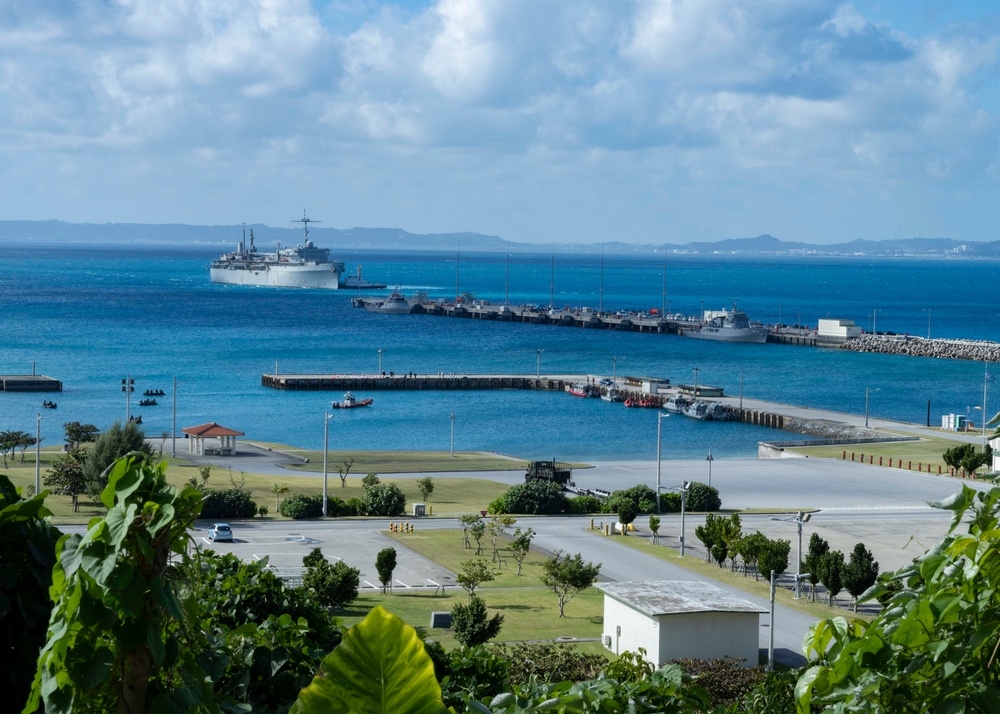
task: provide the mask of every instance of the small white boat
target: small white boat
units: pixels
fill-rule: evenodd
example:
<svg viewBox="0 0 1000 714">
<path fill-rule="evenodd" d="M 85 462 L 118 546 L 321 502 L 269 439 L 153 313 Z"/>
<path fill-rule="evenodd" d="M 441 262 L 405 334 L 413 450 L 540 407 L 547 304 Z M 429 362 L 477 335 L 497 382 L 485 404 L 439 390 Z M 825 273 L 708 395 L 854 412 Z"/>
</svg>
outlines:
<svg viewBox="0 0 1000 714">
<path fill-rule="evenodd" d="M 687 407 L 691 405 L 691 401 L 684 395 L 673 395 L 667 399 L 662 408 L 669 413 L 682 414 Z"/>
<path fill-rule="evenodd" d="M 620 402 L 624 401 L 624 397 L 616 387 L 608 387 L 606 391 L 600 395 L 602 400 L 609 402 Z"/>
<path fill-rule="evenodd" d="M 685 408 L 682 413 L 686 416 L 699 420 L 707 420 L 711 419 L 708 403 L 699 400 Z"/>
</svg>

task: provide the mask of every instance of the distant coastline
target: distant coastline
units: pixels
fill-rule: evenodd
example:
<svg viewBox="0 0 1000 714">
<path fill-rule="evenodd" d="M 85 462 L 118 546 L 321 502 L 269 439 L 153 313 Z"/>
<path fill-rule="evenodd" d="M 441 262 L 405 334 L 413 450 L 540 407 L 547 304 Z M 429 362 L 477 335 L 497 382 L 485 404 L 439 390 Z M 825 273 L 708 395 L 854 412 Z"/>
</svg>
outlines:
<svg viewBox="0 0 1000 714">
<path fill-rule="evenodd" d="M 520 243 L 478 233 L 415 234 L 398 228 L 360 228 L 340 229 L 314 227 L 311 232 L 317 244 L 359 250 L 466 253 L 603 254 L 655 258 L 659 259 L 686 256 L 838 258 L 891 258 L 1000 260 L 1000 241 L 962 241 L 950 238 L 928 238 L 918 237 L 875 241 L 862 240 L 822 245 L 780 240 L 767 234 L 754 237 L 726 239 L 714 242 L 664 243 L 627 243 L 619 241 L 600 243 Z M 163 248 L 201 247 L 216 250 L 239 242 L 244 225 L 202 226 L 181 224 L 71 223 L 60 221 L 9 221 L 0 221 L 0 245 L 30 245 L 145 246 Z M 244 228 L 253 229 L 267 244 L 295 245 L 300 238 L 298 229 L 249 224 Z"/>
</svg>

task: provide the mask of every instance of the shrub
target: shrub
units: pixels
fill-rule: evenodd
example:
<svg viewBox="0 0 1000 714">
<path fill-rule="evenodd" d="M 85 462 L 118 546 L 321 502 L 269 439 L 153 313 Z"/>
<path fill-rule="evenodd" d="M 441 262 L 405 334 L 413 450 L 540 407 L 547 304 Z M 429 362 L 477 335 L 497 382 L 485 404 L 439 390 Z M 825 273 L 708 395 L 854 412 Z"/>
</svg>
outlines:
<svg viewBox="0 0 1000 714">
<path fill-rule="evenodd" d="M 479 596 L 471 595 L 468 604 L 456 603 L 451 610 L 453 634 L 458 642 L 466 647 L 474 647 L 484 644 L 499 634 L 504 618 L 502 614 L 497 613 L 492 618 L 488 618 L 485 602 Z"/>
<path fill-rule="evenodd" d="M 324 559 L 320 561 L 314 561 L 313 565 L 307 569 L 303 576 L 302 586 L 314 594 L 318 602 L 331 608 L 341 608 L 353 601 L 357 596 L 360 583 L 360 570 L 352 567 L 341 561 L 332 564 Z"/>
<path fill-rule="evenodd" d="M 219 490 L 211 490 L 206 493 L 200 517 L 205 519 L 234 518 L 251 518 L 257 514 L 257 504 L 251 499 L 251 495 L 248 491 L 234 487 L 229 489 Z"/>
<path fill-rule="evenodd" d="M 489 505 L 489 512 L 496 514 L 556 514 L 565 512 L 568 507 L 567 499 L 559 485 L 555 483 L 546 481 L 534 481 L 526 483 L 514 485 Z"/>
<path fill-rule="evenodd" d="M 364 514 L 364 504 L 363 500 L 357 497 L 351 497 L 346 502 L 344 515 L 359 516 Z"/>
<path fill-rule="evenodd" d="M 449 652 L 439 643 L 425 639 L 424 646 L 434 664 L 435 674 L 442 688 L 442 697 L 445 704 L 456 711 L 464 711 L 465 699 L 481 701 L 488 700 L 509 689 L 509 676 L 510 666 L 506 659 L 493 647 L 482 645 L 472 648 L 458 647 Z"/>
<path fill-rule="evenodd" d="M 749 692 L 763 683 L 768 675 L 764 666 L 744 667 L 742 661 L 731 656 L 726 656 L 720 659 L 684 659 L 671 661 L 680 665 L 685 675 L 693 676 L 697 685 L 703 688 L 710 698 L 713 705 L 730 705 L 741 700 Z"/>
<path fill-rule="evenodd" d="M 602 513 L 617 514 L 621 509 L 621 502 L 627 501 L 632 503 L 637 514 L 656 513 L 656 495 L 654 490 L 648 486 L 640 484 L 629 488 L 616 491 L 602 503 Z"/>
<path fill-rule="evenodd" d="M 681 497 L 679 493 L 675 492 L 661 493 L 660 503 L 662 512 L 673 513 L 681 511 Z"/>
<path fill-rule="evenodd" d="M 582 495 L 574 497 L 566 498 L 567 504 L 566 512 L 575 514 L 601 513 L 602 500 L 597 497 L 589 495 Z"/>
<path fill-rule="evenodd" d="M 532 676 L 543 682 L 584 681 L 596 678 L 609 662 L 602 654 L 581 652 L 571 645 L 550 643 L 521 643 L 510 645 L 496 645 L 496 650 L 510 665 L 510 686 L 526 685 Z"/>
<path fill-rule="evenodd" d="M 294 519 L 302 519 L 322 517 L 322 506 L 323 502 L 321 494 L 312 495 L 294 494 L 284 499 L 279 508 L 279 513 L 286 517 Z M 353 509 L 341 499 L 336 497 L 332 498 L 328 497 L 327 502 L 327 512 L 329 517 L 355 515 Z"/>
<path fill-rule="evenodd" d="M 322 495 L 309 496 L 302 494 L 293 494 L 285 499 L 281 504 L 279 510 L 281 515 L 289 518 L 296 519 L 316 518 L 322 516 Z"/>
<path fill-rule="evenodd" d="M 395 516 L 403 514 L 406 504 L 406 497 L 396 484 L 384 484 L 380 483 L 366 489 L 363 501 L 363 510 L 365 515 L 374 516 Z"/>
<path fill-rule="evenodd" d="M 718 490 L 714 487 L 698 482 L 694 482 L 690 484 L 690 488 L 687 498 L 687 509 L 691 511 L 706 512 L 717 512 L 721 507 L 721 501 Z"/>
</svg>

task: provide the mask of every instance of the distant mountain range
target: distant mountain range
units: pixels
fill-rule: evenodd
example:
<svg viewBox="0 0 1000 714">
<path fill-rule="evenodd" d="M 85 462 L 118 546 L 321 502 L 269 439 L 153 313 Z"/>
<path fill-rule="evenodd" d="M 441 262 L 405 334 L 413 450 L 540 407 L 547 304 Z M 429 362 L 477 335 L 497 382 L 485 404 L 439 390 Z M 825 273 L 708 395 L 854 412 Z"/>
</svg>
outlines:
<svg viewBox="0 0 1000 714">
<path fill-rule="evenodd" d="M 990 258 L 1000 260 L 1000 242 L 964 242 L 946 238 L 911 238 L 876 241 L 862 240 L 822 245 L 785 241 L 766 234 L 753 237 L 728 239 L 714 242 L 692 242 L 684 244 L 633 244 L 621 242 L 556 244 L 559 253 L 596 253 L 646 255 L 650 256 L 679 254 L 869 256 Z M 266 250 L 277 244 L 292 245 L 301 243 L 302 233 L 298 228 L 277 228 L 256 224 L 244 226 L 200 226 L 177 224 L 78 224 L 52 220 L 48 221 L 0 221 L 0 241 L 14 243 L 105 244 L 145 244 L 167 246 L 204 245 L 223 249 L 236 246 L 244 231 L 253 231 L 259 248 Z M 397 228 L 365 228 L 337 229 L 310 227 L 310 235 L 317 245 L 376 250 L 548 253 L 554 249 L 552 244 L 517 243 L 494 236 L 475 233 L 416 234 Z"/>
</svg>

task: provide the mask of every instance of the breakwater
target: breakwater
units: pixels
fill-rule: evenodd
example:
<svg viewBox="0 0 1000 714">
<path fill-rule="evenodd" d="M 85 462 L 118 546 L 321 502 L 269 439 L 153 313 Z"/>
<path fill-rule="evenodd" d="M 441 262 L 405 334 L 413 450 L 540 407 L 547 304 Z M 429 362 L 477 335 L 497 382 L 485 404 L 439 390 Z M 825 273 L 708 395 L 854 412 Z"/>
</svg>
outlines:
<svg viewBox="0 0 1000 714">
<path fill-rule="evenodd" d="M 943 339 L 930 339 L 907 335 L 885 335 L 867 334 L 843 343 L 840 348 L 847 351 L 888 354 L 990 362 L 1000 361 L 1000 343 L 988 341 Z"/>
</svg>

